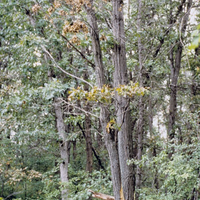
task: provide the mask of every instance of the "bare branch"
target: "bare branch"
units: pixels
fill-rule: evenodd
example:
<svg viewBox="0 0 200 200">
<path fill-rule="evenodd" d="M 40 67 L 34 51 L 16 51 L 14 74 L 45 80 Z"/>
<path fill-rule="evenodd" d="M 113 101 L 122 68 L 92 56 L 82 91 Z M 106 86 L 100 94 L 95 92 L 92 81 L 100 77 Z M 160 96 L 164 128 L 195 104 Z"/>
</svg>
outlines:
<svg viewBox="0 0 200 200">
<path fill-rule="evenodd" d="M 190 64 L 186 49 L 184 44 L 182 40 L 182 36 L 185 32 L 189 17 L 191 9 L 192 9 L 192 0 L 189 0 L 187 11 L 183 17 L 182 16 L 181 23 L 179 29 L 179 36 L 181 44 L 184 48 L 186 52 L 186 57 L 188 64 L 188 65 L 190 69 Z"/>
<path fill-rule="evenodd" d="M 94 63 L 93 63 L 89 60 L 87 59 L 85 55 L 74 46 L 66 37 L 58 32 L 58 34 L 70 44 L 70 46 L 72 46 L 82 57 L 84 59 L 90 64 L 91 64 L 92 68 L 94 69 L 95 66 Z"/>
<path fill-rule="evenodd" d="M 79 107 L 73 104 L 71 104 L 68 102 L 62 99 L 62 103 L 63 102 L 68 105 L 69 105 L 77 109 L 82 111 L 83 112 L 87 115 L 89 115 L 93 116 L 97 118 L 98 118 L 100 117 L 94 114 Z"/>
<path fill-rule="evenodd" d="M 59 66 L 53 57 L 47 49 L 42 45 L 41 46 L 44 52 L 48 54 L 48 55 L 54 63 L 55 66 L 64 73 L 67 74 L 67 75 L 79 80 L 87 84 L 91 87 L 93 87 L 93 85 L 83 79 L 80 78 L 66 71 Z"/>
</svg>

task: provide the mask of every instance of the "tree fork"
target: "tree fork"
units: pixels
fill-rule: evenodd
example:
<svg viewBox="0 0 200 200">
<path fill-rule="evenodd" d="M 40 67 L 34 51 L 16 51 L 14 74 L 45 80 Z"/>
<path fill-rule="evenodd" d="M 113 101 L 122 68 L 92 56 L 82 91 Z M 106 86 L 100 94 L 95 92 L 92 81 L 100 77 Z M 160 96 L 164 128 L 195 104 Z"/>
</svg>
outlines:
<svg viewBox="0 0 200 200">
<path fill-rule="evenodd" d="M 109 156 L 110 163 L 111 165 L 111 169 L 113 188 L 115 200 L 120 200 L 121 181 L 120 170 L 119 158 L 117 146 L 115 140 L 112 140 L 111 135 L 106 132 L 106 128 L 107 124 L 110 120 L 109 119 L 109 115 L 108 111 L 104 105 L 101 105 L 100 116 L 101 126 L 103 130 L 105 143 Z M 102 58 L 102 55 L 99 36 L 99 32 L 98 28 L 97 21 L 93 7 L 93 0 L 90 0 L 91 6 L 89 7 L 85 6 L 86 11 L 87 13 L 88 21 L 90 25 L 91 32 L 90 32 L 92 40 L 92 44 L 95 64 L 96 78 L 97 85 L 100 89 L 105 83 L 106 85 L 104 69 Z"/>
<path fill-rule="evenodd" d="M 127 161 L 133 158 L 133 142 L 130 117 L 129 102 L 125 97 L 120 96 L 116 94 L 116 107 L 118 108 L 117 113 L 117 124 L 121 127 L 118 133 L 118 147 L 120 166 L 122 185 L 121 191 L 122 191 L 124 199 L 129 200 L 134 200 L 135 184 L 135 170 L 133 165 L 127 165 Z M 124 18 L 123 20 L 123 0 L 112 0 L 113 10 L 113 35 L 116 42 L 114 45 L 113 56 L 114 65 L 115 69 L 114 74 L 114 86 L 117 87 L 128 83 L 127 72 L 126 54 L 125 43 Z"/>
</svg>

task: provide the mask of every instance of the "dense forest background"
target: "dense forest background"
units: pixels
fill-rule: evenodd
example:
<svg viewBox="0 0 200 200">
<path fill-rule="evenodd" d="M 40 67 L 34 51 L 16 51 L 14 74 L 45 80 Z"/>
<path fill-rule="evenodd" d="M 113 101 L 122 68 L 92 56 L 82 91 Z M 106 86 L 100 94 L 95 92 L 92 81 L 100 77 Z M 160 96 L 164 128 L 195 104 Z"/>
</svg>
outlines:
<svg viewBox="0 0 200 200">
<path fill-rule="evenodd" d="M 106 199 L 107 195 L 116 200 L 195 200 L 200 199 L 200 52 L 199 44 L 200 40 L 199 12 L 200 2 L 195 0 L 108 0 L 0 0 L 0 200 L 31 200 L 35 199 L 44 200 L 68 199 L 79 200 L 92 200 L 99 191 L 100 197 Z"/>
</svg>

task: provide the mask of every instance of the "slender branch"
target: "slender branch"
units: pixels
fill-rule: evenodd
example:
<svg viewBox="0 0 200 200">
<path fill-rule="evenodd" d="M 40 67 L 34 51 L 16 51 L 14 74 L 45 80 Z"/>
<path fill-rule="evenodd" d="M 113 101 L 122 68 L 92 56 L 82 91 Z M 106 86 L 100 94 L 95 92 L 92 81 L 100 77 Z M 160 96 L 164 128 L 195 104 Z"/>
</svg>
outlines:
<svg viewBox="0 0 200 200">
<path fill-rule="evenodd" d="M 105 171 L 105 169 L 102 164 L 101 161 L 94 148 L 92 146 L 92 150 L 94 154 L 94 155 L 96 158 L 98 162 L 100 167 Z M 77 124 L 79 127 L 84 137 L 86 137 L 85 132 L 82 126 L 81 126 L 79 122 Z"/>
<path fill-rule="evenodd" d="M 79 107 L 74 105 L 75 104 L 71 104 L 66 101 L 62 99 L 62 101 L 66 104 L 71 106 L 77 109 L 82 111 L 83 112 L 87 115 L 89 115 L 93 116 L 97 118 L 98 118 L 100 117 L 94 114 Z"/>
<path fill-rule="evenodd" d="M 69 46 L 72 46 L 82 57 L 84 59 L 90 64 L 91 64 L 92 68 L 94 69 L 95 68 L 95 64 L 91 62 L 91 61 L 87 59 L 85 55 L 80 51 L 78 51 L 80 50 L 76 48 L 66 37 L 58 32 L 59 35 L 71 45 Z"/>
<path fill-rule="evenodd" d="M 48 54 L 51 59 L 54 63 L 54 64 L 56 67 L 57 68 L 63 72 L 63 73 L 67 74 L 67 75 L 79 80 L 87 84 L 91 87 L 93 87 L 93 85 L 83 79 L 80 78 L 66 71 L 59 66 L 53 57 L 47 49 L 42 45 L 41 46 L 44 52 Z"/>
<path fill-rule="evenodd" d="M 182 37 L 183 31 L 184 33 L 188 22 L 188 20 L 192 6 L 191 3 L 192 5 L 192 0 L 190 0 L 189 3 L 190 4 L 188 9 L 184 16 L 182 17 L 181 22 L 179 29 L 179 35 L 180 41 L 182 45 L 183 46 L 185 51 L 186 51 L 186 57 L 188 64 L 188 65 L 190 69 L 190 64 L 186 49 L 184 44 L 182 40 Z"/>
<path fill-rule="evenodd" d="M 22 193 L 22 191 L 18 192 L 14 192 L 6 197 L 5 200 L 12 196 Z"/>
<path fill-rule="evenodd" d="M 161 48 L 164 43 L 165 39 L 164 40 L 165 36 L 167 36 L 169 33 L 171 28 L 176 24 L 178 17 L 182 11 L 183 9 L 183 5 L 185 4 L 186 0 L 182 0 L 181 4 L 179 6 L 176 15 L 175 13 L 175 17 L 171 20 L 171 23 L 169 27 L 165 32 L 165 33 L 161 39 L 159 40 L 160 42 L 156 49 L 155 53 L 153 55 L 154 58 L 156 58 Z"/>
</svg>

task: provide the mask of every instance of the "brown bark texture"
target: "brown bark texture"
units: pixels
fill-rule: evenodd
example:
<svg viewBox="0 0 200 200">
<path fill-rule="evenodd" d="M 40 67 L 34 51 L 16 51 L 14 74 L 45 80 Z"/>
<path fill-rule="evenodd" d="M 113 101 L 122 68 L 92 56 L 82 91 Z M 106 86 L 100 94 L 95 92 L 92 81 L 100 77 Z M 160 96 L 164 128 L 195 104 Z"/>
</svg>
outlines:
<svg viewBox="0 0 200 200">
<path fill-rule="evenodd" d="M 127 165 L 127 161 L 133 158 L 133 140 L 132 136 L 129 104 L 129 100 L 126 98 L 117 94 L 116 95 L 116 102 L 117 124 L 120 128 L 118 131 L 118 147 L 120 166 L 122 185 L 123 192 L 125 200 L 130 200 L 134 199 L 135 179 L 135 173 L 133 165 Z M 115 69 L 114 74 L 114 86 L 117 87 L 121 85 L 124 85 L 128 83 L 126 55 L 125 42 L 124 22 L 123 17 L 123 1 L 119 0 L 112 0 L 113 10 L 113 35 L 116 42 L 114 45 L 113 56 L 113 60 Z"/>
<path fill-rule="evenodd" d="M 93 164 L 93 158 L 92 145 L 91 128 L 91 120 L 89 115 L 85 115 L 85 123 L 84 121 L 85 129 L 85 133 L 86 149 L 86 160 L 87 158 L 86 166 L 86 170 L 91 173 L 92 172 Z M 91 110 L 89 103 L 89 101 L 85 107 L 85 111 L 90 112 Z M 85 83 L 84 88 L 87 92 L 89 89 L 88 85 L 86 84 Z M 84 79 L 86 80 L 88 79 L 88 75 L 86 72 L 84 75 Z"/>
<path fill-rule="evenodd" d="M 111 171 L 113 186 L 114 195 L 116 200 L 120 200 L 121 179 L 120 174 L 120 169 L 118 152 L 116 142 L 111 135 L 106 132 L 106 128 L 107 124 L 109 121 L 109 113 L 106 107 L 107 106 L 101 105 L 100 117 L 101 125 L 104 134 L 104 138 L 109 157 L 111 167 Z M 89 25 L 90 23 L 91 31 L 92 44 L 93 50 L 95 63 L 96 77 L 97 86 L 100 88 L 105 84 L 106 84 L 105 79 L 104 68 L 102 59 L 102 55 L 99 37 L 99 33 L 96 16 L 95 15 L 95 10 L 94 12 L 93 6 L 89 7 L 86 7 L 87 14 Z M 91 5 L 93 5 L 93 1 L 91 0 Z"/>
<path fill-rule="evenodd" d="M 187 3 L 187 7 L 186 11 L 183 16 L 180 20 L 181 22 L 179 30 L 179 41 L 177 41 L 177 45 L 173 48 L 172 49 L 170 53 L 171 71 L 171 75 L 170 92 L 170 96 L 169 115 L 168 132 L 168 136 L 171 142 L 174 139 L 175 135 L 175 123 L 176 119 L 177 103 L 177 86 L 179 74 L 181 68 L 181 64 L 182 54 L 184 46 L 183 45 L 183 41 L 184 33 L 185 33 L 189 17 L 190 11 L 192 4 L 193 0 L 189 0 L 185 3 Z M 173 153 L 173 148 L 170 153 L 169 151 L 169 157 L 170 159 Z"/>
<path fill-rule="evenodd" d="M 91 129 L 91 121 L 89 116 L 87 114 L 85 117 L 85 133 L 86 149 L 86 158 L 87 156 L 86 170 L 91 173 L 92 172 L 93 164 L 93 160 L 92 145 Z M 85 109 L 86 111 L 90 111 L 88 104 Z"/>
<path fill-rule="evenodd" d="M 137 159 L 140 160 L 142 159 L 143 140 L 144 122 L 144 107 L 143 98 L 142 95 L 139 99 L 139 114 L 138 119 L 136 137 L 137 135 Z M 140 86 L 143 86 L 143 63 L 142 48 L 143 48 L 142 44 L 141 37 L 138 37 L 138 50 L 139 68 L 139 80 Z M 142 2 L 141 0 L 138 0 L 138 8 L 137 25 L 138 28 L 137 29 L 139 35 L 141 31 L 142 22 L 141 18 Z M 141 167 L 137 166 L 136 175 L 136 188 L 138 189 L 141 187 L 142 171 Z M 136 194 L 136 198 L 138 199 L 138 194 Z"/>
<path fill-rule="evenodd" d="M 101 126 L 103 130 L 106 147 L 108 151 L 110 161 L 112 178 L 114 195 L 115 200 L 120 200 L 123 196 L 125 200 L 130 200 L 134 199 L 135 177 L 134 165 L 127 165 L 127 161 L 133 158 L 133 141 L 131 127 L 132 127 L 130 117 L 129 105 L 129 101 L 127 98 L 120 96 L 116 94 L 115 98 L 116 98 L 115 104 L 116 106 L 116 116 L 117 126 L 120 126 L 119 130 L 115 130 L 113 134 L 108 133 L 106 130 L 107 123 L 110 121 L 109 112 L 105 105 L 101 104 L 101 109 L 100 116 Z M 114 86 L 116 87 L 122 85 L 128 84 L 127 71 L 126 56 L 125 41 L 125 37 L 123 15 L 123 1 L 119 0 L 112 0 L 113 9 L 113 13 L 112 30 L 115 42 L 113 52 L 113 61 L 115 69 L 113 77 Z M 106 83 L 105 79 L 104 68 L 102 60 L 102 55 L 100 43 L 99 38 L 99 33 L 96 16 L 94 11 L 93 6 L 86 8 L 88 19 L 90 25 L 93 50 L 95 63 L 97 87 L 101 88 Z M 94 2 L 91 0 L 91 6 Z"/>
</svg>

